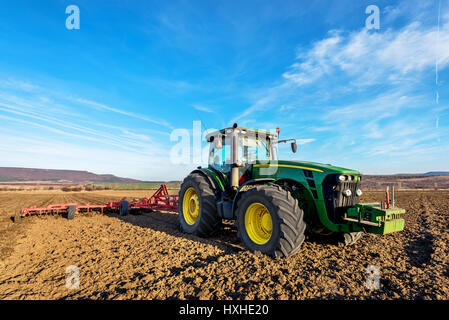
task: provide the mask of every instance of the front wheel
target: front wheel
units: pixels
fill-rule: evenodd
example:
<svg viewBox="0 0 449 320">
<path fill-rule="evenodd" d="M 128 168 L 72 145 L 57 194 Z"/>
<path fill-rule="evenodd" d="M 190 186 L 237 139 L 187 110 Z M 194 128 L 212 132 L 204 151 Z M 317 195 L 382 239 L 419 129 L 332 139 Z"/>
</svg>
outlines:
<svg viewBox="0 0 449 320">
<path fill-rule="evenodd" d="M 306 225 L 303 219 L 304 214 L 302 209 L 298 206 L 298 201 L 286 190 L 277 185 L 263 185 L 261 186 L 256 186 L 243 194 L 237 205 L 237 221 L 238 235 L 246 247 L 253 251 L 259 251 L 273 257 L 283 257 L 290 256 L 298 252 L 304 240 L 304 234 Z"/>
</svg>

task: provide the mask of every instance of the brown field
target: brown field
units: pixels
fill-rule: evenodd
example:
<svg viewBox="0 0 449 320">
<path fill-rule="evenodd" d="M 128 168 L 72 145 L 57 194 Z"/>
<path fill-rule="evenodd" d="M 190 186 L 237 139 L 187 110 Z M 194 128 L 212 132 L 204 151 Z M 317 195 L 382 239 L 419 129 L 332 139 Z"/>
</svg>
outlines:
<svg viewBox="0 0 449 320">
<path fill-rule="evenodd" d="M 353 247 L 339 248 L 331 240 L 307 239 L 299 253 L 287 259 L 273 259 L 263 255 L 246 251 L 242 248 L 233 228 L 225 225 L 218 236 L 206 239 L 179 233 L 176 214 L 163 212 L 148 212 L 122 218 L 115 215 L 81 214 L 71 221 L 59 216 L 33 217 L 23 219 L 21 223 L 12 223 L 10 217 L 22 207 L 62 202 L 97 203 L 120 199 L 123 195 L 138 197 L 152 193 L 148 191 L 120 191 L 64 192 L 54 191 L 0 192 L 0 299 L 218 299 L 449 299 L 449 191 L 404 191 L 396 193 L 396 203 L 407 210 L 405 230 L 400 233 L 382 236 L 365 234 Z M 367 265 L 376 265 L 380 270 L 380 290 L 368 290 L 365 285 Z M 66 289 L 66 267 L 74 264 L 80 268 L 80 289 L 72 290 Z M 383 200 L 383 192 L 366 192 L 363 201 Z"/>
<path fill-rule="evenodd" d="M 443 175 L 439 176 L 433 175 L 364 175 L 362 181 L 363 179 L 363 186 L 364 190 L 385 190 L 386 186 L 395 186 L 396 190 L 404 190 L 425 189 L 430 190 L 445 189 L 449 189 L 449 175 Z"/>
</svg>

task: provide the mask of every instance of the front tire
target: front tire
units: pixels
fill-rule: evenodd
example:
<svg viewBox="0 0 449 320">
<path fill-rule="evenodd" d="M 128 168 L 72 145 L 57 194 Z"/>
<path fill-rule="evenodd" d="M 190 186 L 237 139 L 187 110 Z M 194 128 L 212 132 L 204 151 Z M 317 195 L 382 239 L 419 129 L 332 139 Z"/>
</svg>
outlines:
<svg viewBox="0 0 449 320">
<path fill-rule="evenodd" d="M 180 188 L 178 204 L 178 219 L 181 231 L 189 234 L 193 234 L 202 237 L 207 237 L 212 235 L 220 229 L 221 219 L 218 215 L 216 206 L 217 200 L 213 189 L 206 177 L 198 173 L 192 173 L 185 178 Z"/>
<path fill-rule="evenodd" d="M 264 185 L 260 186 L 256 186 L 244 193 L 238 203 L 237 212 L 237 220 L 238 236 L 246 247 L 253 251 L 259 251 L 273 257 L 285 257 L 290 256 L 298 252 L 304 240 L 304 233 L 306 228 L 306 224 L 303 219 L 304 215 L 303 210 L 299 207 L 297 199 L 292 196 L 290 192 L 277 185 Z"/>
</svg>

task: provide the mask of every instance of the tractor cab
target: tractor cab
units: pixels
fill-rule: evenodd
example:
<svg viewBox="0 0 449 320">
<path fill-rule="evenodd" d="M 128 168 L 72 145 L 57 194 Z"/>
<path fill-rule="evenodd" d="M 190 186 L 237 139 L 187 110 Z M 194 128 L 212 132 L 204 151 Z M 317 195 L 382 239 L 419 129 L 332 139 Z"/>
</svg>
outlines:
<svg viewBox="0 0 449 320">
<path fill-rule="evenodd" d="M 206 138 L 209 143 L 210 141 L 209 167 L 221 173 L 224 177 L 234 189 L 251 178 L 251 174 L 250 170 L 252 165 L 256 164 L 272 163 L 278 161 L 278 144 L 282 142 L 286 142 L 291 140 L 278 140 L 279 132 L 279 128 L 276 133 L 266 131 L 243 128 L 235 125 L 233 127 L 224 129 L 210 133 Z M 296 141 L 292 139 L 292 150 L 296 153 Z"/>
<path fill-rule="evenodd" d="M 264 161 L 277 160 L 277 151 L 274 147 L 272 141 L 275 141 L 276 137 L 265 132 L 261 132 L 253 130 L 248 130 L 241 128 L 236 128 L 237 140 L 237 144 L 235 149 L 233 147 L 233 128 L 230 128 L 212 133 L 207 139 L 210 143 L 209 166 L 224 173 L 230 173 L 233 162 L 233 158 L 236 158 L 238 166 L 245 166 L 256 163 L 256 161 Z M 232 153 L 236 148 L 236 153 L 234 156 Z"/>
</svg>

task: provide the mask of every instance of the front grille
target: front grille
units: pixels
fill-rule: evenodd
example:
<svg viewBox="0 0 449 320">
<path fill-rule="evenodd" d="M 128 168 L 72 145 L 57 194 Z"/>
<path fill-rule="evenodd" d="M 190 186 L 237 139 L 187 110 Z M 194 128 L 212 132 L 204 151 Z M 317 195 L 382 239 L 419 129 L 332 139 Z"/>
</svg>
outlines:
<svg viewBox="0 0 449 320">
<path fill-rule="evenodd" d="M 356 194 L 356 191 L 358 187 L 358 183 L 352 181 L 350 182 L 345 182 L 339 183 L 337 184 L 337 188 L 335 190 L 334 205 L 336 208 L 341 207 L 350 207 L 359 202 L 359 198 Z M 343 195 L 343 191 L 347 189 L 351 190 L 351 196 L 347 196 Z"/>
<path fill-rule="evenodd" d="M 339 223 L 343 222 L 342 218 L 349 207 L 353 207 L 355 204 L 359 203 L 360 198 L 356 194 L 357 189 L 360 188 L 360 179 L 349 181 L 342 181 L 338 180 L 338 175 L 328 175 L 323 182 L 323 190 L 325 203 L 328 215 L 331 220 L 335 223 Z M 348 188 L 351 192 L 351 196 L 345 196 L 342 192 Z"/>
</svg>

